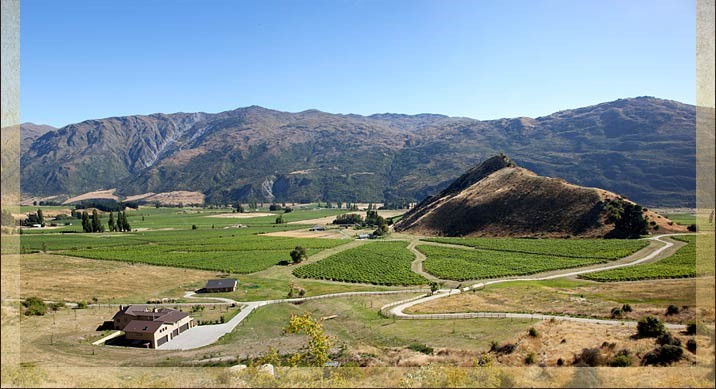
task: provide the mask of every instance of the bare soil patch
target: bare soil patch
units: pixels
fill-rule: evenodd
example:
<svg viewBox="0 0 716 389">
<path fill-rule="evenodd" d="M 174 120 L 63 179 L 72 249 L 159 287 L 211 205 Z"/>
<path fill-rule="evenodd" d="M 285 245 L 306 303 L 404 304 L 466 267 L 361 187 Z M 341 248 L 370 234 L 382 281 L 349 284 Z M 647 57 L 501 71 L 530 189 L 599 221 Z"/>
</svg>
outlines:
<svg viewBox="0 0 716 389">
<path fill-rule="evenodd" d="M 103 199 L 120 200 L 114 193 L 117 189 L 109 189 L 107 190 L 102 190 L 90 192 L 85 193 L 78 196 L 72 197 L 63 202 L 62 204 L 68 204 L 85 200 L 94 199 Z"/>
</svg>

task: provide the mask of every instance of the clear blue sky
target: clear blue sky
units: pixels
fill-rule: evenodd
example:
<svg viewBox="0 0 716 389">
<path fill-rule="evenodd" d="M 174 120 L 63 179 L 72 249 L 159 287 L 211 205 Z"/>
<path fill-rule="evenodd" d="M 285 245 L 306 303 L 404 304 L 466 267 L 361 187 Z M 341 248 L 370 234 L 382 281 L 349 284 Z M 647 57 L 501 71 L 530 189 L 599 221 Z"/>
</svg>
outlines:
<svg viewBox="0 0 716 389">
<path fill-rule="evenodd" d="M 179 0 L 63 1 L 21 0 L 21 120 L 60 126 L 88 119 L 122 115 L 202 111 L 217 112 L 252 105 L 294 112 L 313 108 L 332 113 L 437 113 L 481 119 L 546 115 L 556 111 L 628 97 L 646 95 L 695 103 L 695 0 L 541 1 L 537 0 L 333 1 L 302 0 L 260 1 Z"/>
</svg>

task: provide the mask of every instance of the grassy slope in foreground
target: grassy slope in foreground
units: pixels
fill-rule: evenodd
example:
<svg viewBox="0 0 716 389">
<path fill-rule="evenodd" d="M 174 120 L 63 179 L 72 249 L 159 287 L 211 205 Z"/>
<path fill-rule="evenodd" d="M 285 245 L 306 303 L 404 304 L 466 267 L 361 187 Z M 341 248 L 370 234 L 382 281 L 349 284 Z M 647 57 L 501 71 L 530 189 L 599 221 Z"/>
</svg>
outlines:
<svg viewBox="0 0 716 389">
<path fill-rule="evenodd" d="M 629 281 L 649 279 L 696 277 L 696 236 L 682 236 L 673 238 L 687 243 L 687 245 L 681 248 L 671 256 L 654 263 L 644 264 L 586 274 L 579 276 L 582 278 L 598 281 Z"/>
<path fill-rule="evenodd" d="M 561 257 L 605 259 L 616 259 L 625 257 L 647 246 L 649 242 L 641 240 L 593 239 L 576 239 L 572 240 L 562 239 L 525 239 L 503 238 L 444 238 L 425 238 L 424 241 L 462 245 L 487 250 L 549 255 Z"/>
<path fill-rule="evenodd" d="M 424 266 L 425 271 L 439 278 L 460 281 L 523 275 L 553 270 L 584 266 L 606 262 L 606 259 L 592 258 L 576 258 L 547 255 L 520 253 L 504 251 L 481 250 L 477 249 L 473 250 L 429 245 L 420 245 L 416 247 L 427 256 Z"/>
<path fill-rule="evenodd" d="M 367 283 L 383 285 L 418 285 L 428 283 L 425 279 L 411 271 L 411 263 L 415 258 L 406 248 L 408 242 L 372 242 L 334 255 L 315 263 L 299 267 L 293 271 L 294 275 L 301 278 L 312 278 L 351 282 Z"/>
</svg>

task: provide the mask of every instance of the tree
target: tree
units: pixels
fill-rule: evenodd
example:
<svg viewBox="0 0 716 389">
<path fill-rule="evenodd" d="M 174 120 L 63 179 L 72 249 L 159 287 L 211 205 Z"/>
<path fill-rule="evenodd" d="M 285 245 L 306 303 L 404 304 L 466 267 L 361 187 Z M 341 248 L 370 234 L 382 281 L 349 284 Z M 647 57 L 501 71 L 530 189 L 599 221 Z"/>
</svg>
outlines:
<svg viewBox="0 0 716 389">
<path fill-rule="evenodd" d="M 295 357 L 296 360 L 303 360 L 307 362 L 309 366 L 323 367 L 328 360 L 329 356 L 329 352 L 332 345 L 330 338 L 325 334 L 320 322 L 315 320 L 311 317 L 310 313 L 306 312 L 301 316 L 293 314 L 290 319 L 288 327 L 284 331 L 291 334 L 304 332 L 311 338 L 307 346 L 307 352 L 303 354 L 297 354 Z"/>
<path fill-rule="evenodd" d="M 97 211 L 96 209 L 92 211 L 91 229 L 92 231 L 90 232 L 101 232 L 103 231 L 103 227 L 99 218 L 99 216 Z"/>
<path fill-rule="evenodd" d="M 280 215 L 276 218 L 275 223 L 276 224 L 284 224 L 285 222 L 285 220 L 284 220 L 282 215 Z"/>
<path fill-rule="evenodd" d="M 443 285 L 444 283 L 442 282 L 430 281 L 428 284 L 430 288 L 430 293 L 431 295 L 438 291 Z"/>
<path fill-rule="evenodd" d="M 642 208 L 640 205 L 621 200 L 619 201 L 610 203 L 607 208 L 610 213 L 610 217 L 614 222 L 614 229 L 608 235 L 611 237 L 632 239 L 648 233 L 648 220 L 644 218 Z"/>
<path fill-rule="evenodd" d="M 115 232 L 117 228 L 114 218 L 112 211 L 111 213 L 110 211 L 108 223 L 108 228 L 110 232 Z"/>
<path fill-rule="evenodd" d="M 307 253 L 305 248 L 301 246 L 296 246 L 295 249 L 290 252 L 290 255 L 294 263 L 297 264 L 301 262 L 305 259 L 307 258 Z"/>
<path fill-rule="evenodd" d="M 122 214 L 123 215 L 122 220 L 123 230 L 128 232 L 131 231 L 131 227 L 129 223 L 126 215 L 126 211 L 123 211 Z"/>
<path fill-rule="evenodd" d="M 44 226 L 44 217 L 43 213 L 41 209 L 39 209 L 37 210 L 37 214 L 38 224 Z"/>
<path fill-rule="evenodd" d="M 82 213 L 82 223 L 83 231 L 86 232 L 92 232 L 92 227 L 90 222 L 88 213 L 84 210 Z"/>
</svg>

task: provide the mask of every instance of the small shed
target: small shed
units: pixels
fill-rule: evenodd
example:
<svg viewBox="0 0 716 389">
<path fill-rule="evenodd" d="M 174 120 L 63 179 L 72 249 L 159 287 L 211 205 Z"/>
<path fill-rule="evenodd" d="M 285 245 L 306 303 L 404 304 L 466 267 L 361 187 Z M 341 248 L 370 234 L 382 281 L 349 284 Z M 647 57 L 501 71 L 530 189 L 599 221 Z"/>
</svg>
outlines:
<svg viewBox="0 0 716 389">
<path fill-rule="evenodd" d="M 206 285 L 201 291 L 204 293 L 229 292 L 235 291 L 238 281 L 235 279 L 214 279 L 208 281 Z"/>
</svg>

